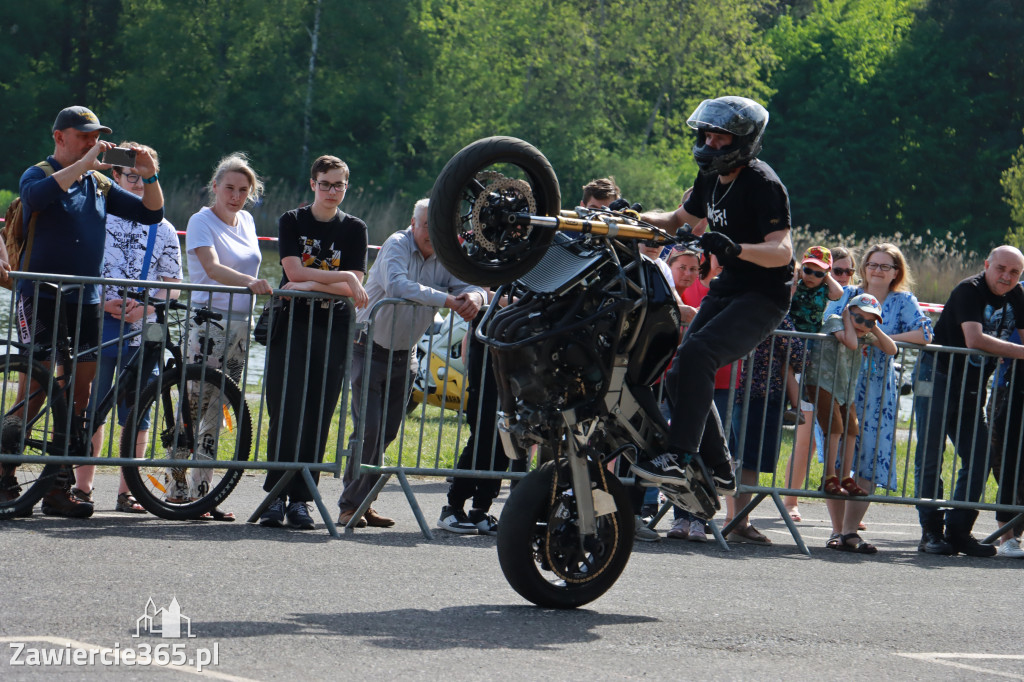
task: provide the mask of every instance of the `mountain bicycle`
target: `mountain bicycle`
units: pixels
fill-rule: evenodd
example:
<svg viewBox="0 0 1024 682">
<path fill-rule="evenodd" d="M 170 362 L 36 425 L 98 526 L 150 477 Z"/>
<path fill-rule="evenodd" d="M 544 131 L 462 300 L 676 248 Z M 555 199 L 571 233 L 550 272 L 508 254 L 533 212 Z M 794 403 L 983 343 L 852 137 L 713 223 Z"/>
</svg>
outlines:
<svg viewBox="0 0 1024 682">
<path fill-rule="evenodd" d="M 252 442 L 252 419 L 240 387 L 222 371 L 202 364 L 185 364 L 180 345 L 173 340 L 170 329 L 172 323 L 184 329 L 189 316 L 199 324 L 216 324 L 222 316 L 205 308 L 193 308 L 174 299 L 157 299 L 126 293 L 155 309 L 155 322 L 144 321 L 142 331 L 126 334 L 123 338 L 141 337 L 141 341 L 109 390 L 97 404 L 93 416 L 70 410 L 75 364 L 96 348 L 72 352 L 65 323 L 58 322 L 57 342 L 52 348 L 7 341 L 18 352 L 0 356 L 0 453 L 35 456 L 26 464 L 0 464 L 0 520 L 29 515 L 33 506 L 55 485 L 66 485 L 73 469 L 60 461 L 66 457 L 88 457 L 91 453 L 91 435 L 122 399 L 131 407 L 126 425 L 121 429 L 120 450 L 122 458 L 135 459 L 138 434 L 147 414 L 152 412 L 151 433 L 145 460 L 181 459 L 182 465 L 143 464 L 123 467 L 127 486 L 146 511 L 170 520 L 198 519 L 222 502 L 233 490 L 242 476 L 242 470 L 190 467 L 187 462 L 248 460 Z M 168 311 L 188 311 L 169 322 Z M 70 287 L 59 290 L 57 301 Z M 121 338 L 101 345 L 118 344 Z"/>
</svg>

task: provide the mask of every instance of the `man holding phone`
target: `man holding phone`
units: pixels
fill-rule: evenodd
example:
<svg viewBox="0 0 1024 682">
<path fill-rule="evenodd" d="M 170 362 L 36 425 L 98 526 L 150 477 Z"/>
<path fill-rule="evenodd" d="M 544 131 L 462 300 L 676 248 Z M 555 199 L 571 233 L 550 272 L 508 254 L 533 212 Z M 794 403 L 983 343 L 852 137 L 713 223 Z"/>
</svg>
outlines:
<svg viewBox="0 0 1024 682">
<path fill-rule="evenodd" d="M 136 147 L 132 172 L 141 176 L 145 188 L 140 198 L 96 172 L 109 169 L 112 164 L 100 161 L 99 156 L 116 145 L 99 139 L 101 133 L 111 133 L 87 107 L 75 106 L 62 109 L 53 125 L 54 153 L 44 161 L 28 168 L 20 179 L 20 192 L 26 228 L 35 213 L 35 228 L 28 236 L 21 262 L 9 264 L 12 268 L 29 272 L 91 277 L 101 277 L 108 214 L 150 225 L 163 219 L 163 195 L 159 184 L 156 161 L 146 149 Z M 99 339 L 100 285 L 85 285 L 62 294 L 59 303 L 52 291 L 27 278 L 17 281 L 17 322 L 22 342 L 49 347 L 53 345 L 58 313 L 66 321 L 73 349 L 83 350 L 96 347 Z M 93 504 L 72 494 L 70 475 L 64 475 L 61 482 L 43 498 L 43 514 L 81 518 L 91 516 Z M 86 409 L 95 370 L 95 353 L 79 357 L 74 369 L 73 404 L 77 413 Z M 13 466 L 0 466 L 0 499 L 18 496 Z M 22 418 L 26 420 L 38 411 L 41 400 L 30 400 Z M 15 452 L 5 445 L 4 451 Z"/>
</svg>

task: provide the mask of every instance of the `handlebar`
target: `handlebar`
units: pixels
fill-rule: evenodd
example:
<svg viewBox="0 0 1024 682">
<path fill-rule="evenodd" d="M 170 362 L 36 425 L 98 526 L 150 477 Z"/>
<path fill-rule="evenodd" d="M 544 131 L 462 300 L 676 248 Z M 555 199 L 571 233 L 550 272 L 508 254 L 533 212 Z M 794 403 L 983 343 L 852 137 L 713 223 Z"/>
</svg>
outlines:
<svg viewBox="0 0 1024 682">
<path fill-rule="evenodd" d="M 207 321 L 219 321 L 223 319 L 223 314 L 212 311 L 209 307 L 201 307 L 195 308 L 188 304 L 183 303 L 173 298 L 162 299 L 149 296 L 146 292 L 128 291 L 121 291 L 124 297 L 133 299 L 153 307 L 164 314 L 168 310 L 178 310 L 191 311 L 196 322 L 201 324 Z"/>
</svg>

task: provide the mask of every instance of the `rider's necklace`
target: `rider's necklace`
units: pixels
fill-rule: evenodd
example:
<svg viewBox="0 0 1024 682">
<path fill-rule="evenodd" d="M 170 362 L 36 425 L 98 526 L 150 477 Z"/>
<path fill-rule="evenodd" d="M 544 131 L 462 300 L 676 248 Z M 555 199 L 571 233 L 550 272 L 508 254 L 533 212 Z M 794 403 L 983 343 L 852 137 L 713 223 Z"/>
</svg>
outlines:
<svg viewBox="0 0 1024 682">
<path fill-rule="evenodd" d="M 736 181 L 736 179 L 727 184 L 729 185 L 722 197 L 716 201 L 715 196 L 717 191 L 717 187 L 721 184 L 717 178 L 716 178 L 712 193 L 711 204 L 712 211 L 716 210 L 718 203 L 724 200 L 732 188 Z"/>
</svg>

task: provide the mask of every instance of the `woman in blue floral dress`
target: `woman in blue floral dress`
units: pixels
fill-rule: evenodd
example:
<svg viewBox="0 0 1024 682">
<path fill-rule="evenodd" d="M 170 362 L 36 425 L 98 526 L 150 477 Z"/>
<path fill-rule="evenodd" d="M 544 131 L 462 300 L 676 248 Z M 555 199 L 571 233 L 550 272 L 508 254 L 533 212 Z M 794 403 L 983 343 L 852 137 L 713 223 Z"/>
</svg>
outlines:
<svg viewBox="0 0 1024 682">
<path fill-rule="evenodd" d="M 859 486 L 871 493 L 877 484 L 891 490 L 897 490 L 896 472 L 893 466 L 896 452 L 895 441 L 899 394 L 893 358 L 872 347 L 868 347 L 862 360 L 855 403 L 861 427 L 852 474 Z M 881 302 L 882 316 L 881 329 L 896 342 L 928 344 L 933 338 L 932 322 L 920 307 L 917 298 L 911 291 L 913 279 L 901 250 L 892 243 L 878 243 L 867 249 L 860 267 L 861 285 L 850 294 L 869 293 Z M 860 501 L 828 500 L 832 519 L 843 519 L 843 526 L 856 528 L 867 511 L 868 503 Z"/>
</svg>

